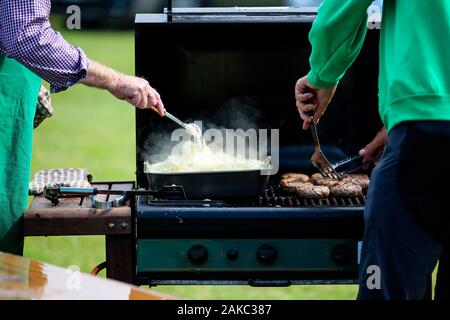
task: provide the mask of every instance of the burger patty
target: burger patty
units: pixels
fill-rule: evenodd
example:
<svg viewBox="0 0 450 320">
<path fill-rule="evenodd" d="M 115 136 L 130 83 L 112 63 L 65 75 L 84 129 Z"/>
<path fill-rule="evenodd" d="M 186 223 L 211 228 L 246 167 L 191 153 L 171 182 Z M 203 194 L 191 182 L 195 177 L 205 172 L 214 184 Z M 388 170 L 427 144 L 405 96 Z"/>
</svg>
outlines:
<svg viewBox="0 0 450 320">
<path fill-rule="evenodd" d="M 281 180 L 289 180 L 303 182 L 309 182 L 310 180 L 309 176 L 305 174 L 299 173 L 286 173 L 281 176 Z"/>
<path fill-rule="evenodd" d="M 336 197 L 351 197 L 362 196 L 363 194 L 363 190 L 361 186 L 357 184 L 355 184 L 351 182 L 343 182 L 343 183 L 330 187 L 330 195 Z"/>
<path fill-rule="evenodd" d="M 370 181 L 369 177 L 365 174 L 351 174 L 345 175 L 341 180 L 331 179 L 333 178 L 323 177 L 320 173 L 316 173 L 311 176 L 311 181 L 313 184 L 320 185 L 328 186 L 329 187 L 341 185 L 347 183 L 352 183 L 361 186 L 364 191 L 368 188 Z"/>
<path fill-rule="evenodd" d="M 343 181 L 345 181 L 353 183 L 358 185 L 362 187 L 363 190 L 367 190 L 367 189 L 369 185 L 370 181 L 369 177 L 365 174 L 349 174 L 345 176 L 344 176 L 342 180 Z"/>
<path fill-rule="evenodd" d="M 329 196 L 340 197 L 354 197 L 363 195 L 363 191 L 367 189 L 370 181 L 368 176 L 364 174 L 350 174 L 345 176 L 340 180 L 338 180 L 322 176 L 320 173 L 316 173 L 309 177 L 308 175 L 300 173 L 287 173 L 281 176 L 280 184 L 281 190 L 287 193 L 296 194 L 300 197 L 307 198 L 324 198 Z"/>
<path fill-rule="evenodd" d="M 297 188 L 302 187 L 309 187 L 313 186 L 313 184 L 309 182 L 302 182 L 288 179 L 284 179 L 280 181 L 280 186 L 284 192 L 292 193 L 296 192 Z"/>
<path fill-rule="evenodd" d="M 321 177 L 316 176 L 311 178 L 311 182 L 316 185 L 320 185 L 330 187 L 338 185 L 342 183 L 342 181 L 326 177 L 320 176 Z"/>
<path fill-rule="evenodd" d="M 299 197 L 306 198 L 325 198 L 329 197 L 330 193 L 330 189 L 329 188 L 325 186 L 309 185 L 303 184 L 305 185 L 299 186 L 296 190 L 296 192 Z"/>
<path fill-rule="evenodd" d="M 308 182 L 294 182 L 290 181 L 282 180 L 283 183 L 279 183 L 283 191 L 289 193 L 294 193 L 303 198 L 324 198 L 328 197 L 330 193 L 330 189 L 325 186 L 318 186 Z"/>
<path fill-rule="evenodd" d="M 318 173 L 315 173 L 311 175 L 312 180 L 313 179 L 324 178 L 322 174 Z"/>
</svg>

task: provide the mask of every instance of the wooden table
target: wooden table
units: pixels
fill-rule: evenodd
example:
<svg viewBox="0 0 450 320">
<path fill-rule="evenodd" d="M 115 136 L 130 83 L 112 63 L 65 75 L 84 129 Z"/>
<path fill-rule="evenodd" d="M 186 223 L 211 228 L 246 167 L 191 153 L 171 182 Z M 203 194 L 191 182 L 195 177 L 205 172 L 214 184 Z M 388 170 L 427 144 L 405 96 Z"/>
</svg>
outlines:
<svg viewBox="0 0 450 320">
<path fill-rule="evenodd" d="M 104 279 L 86 274 L 80 273 L 75 270 L 70 270 L 24 258 L 0 252 L 0 299 L 30 299 L 87 300 L 160 300 L 173 299 L 171 296 L 164 295 L 113 280 Z"/>
<path fill-rule="evenodd" d="M 135 253 L 132 249 L 132 235 L 133 227 L 131 219 L 131 207 L 129 201 L 120 207 L 105 210 L 93 208 L 90 197 L 69 197 L 60 199 L 60 204 L 54 206 L 44 196 L 34 197 L 29 208 L 24 215 L 24 230 L 25 236 L 63 236 L 86 235 L 104 235 L 106 242 L 106 269 L 107 277 L 129 283 L 134 283 Z M 93 187 L 100 189 L 129 190 L 134 189 L 134 182 L 103 182 L 93 183 Z M 106 196 L 99 196 L 98 198 L 106 200 Z"/>
</svg>

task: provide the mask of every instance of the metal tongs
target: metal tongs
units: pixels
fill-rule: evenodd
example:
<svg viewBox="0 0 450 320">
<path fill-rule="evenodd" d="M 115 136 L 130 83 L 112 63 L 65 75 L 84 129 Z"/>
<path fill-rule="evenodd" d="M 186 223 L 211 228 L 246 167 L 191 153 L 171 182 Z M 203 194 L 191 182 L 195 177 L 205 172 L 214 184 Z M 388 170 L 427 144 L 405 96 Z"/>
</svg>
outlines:
<svg viewBox="0 0 450 320">
<path fill-rule="evenodd" d="M 310 160 L 315 168 L 323 175 L 321 176 L 328 177 L 334 179 L 341 179 L 342 175 L 333 168 L 332 164 L 329 162 L 321 150 L 317 129 L 316 125 L 313 120 L 313 118 L 311 115 L 311 122 L 310 126 L 312 134 L 314 146 L 314 152 Z"/>
<path fill-rule="evenodd" d="M 186 195 L 183 186 L 171 185 L 173 186 L 166 186 L 162 187 L 158 190 L 118 190 L 91 188 L 59 187 L 49 187 L 45 188 L 43 194 L 46 199 L 50 200 L 53 206 L 58 206 L 60 197 L 76 197 L 91 196 L 92 206 L 98 209 L 110 209 L 113 207 L 119 207 L 125 202 L 133 196 L 146 196 L 150 195 L 163 198 L 178 199 L 186 199 Z M 97 199 L 97 195 L 102 195 L 115 196 L 108 200 L 103 200 Z"/>
<path fill-rule="evenodd" d="M 364 157 L 360 155 L 357 155 L 344 159 L 333 164 L 329 162 L 321 150 L 316 124 L 314 122 L 311 116 L 311 124 L 310 126 L 313 138 L 314 146 L 314 152 L 311 158 L 311 161 L 314 167 L 318 169 L 322 176 L 340 180 L 344 176 L 348 174 L 352 173 L 358 170 L 364 166 L 370 163 L 379 159 L 380 155 L 368 160 L 363 162 L 355 168 L 348 169 L 344 171 L 339 171 L 336 169 L 354 161 Z"/>
</svg>

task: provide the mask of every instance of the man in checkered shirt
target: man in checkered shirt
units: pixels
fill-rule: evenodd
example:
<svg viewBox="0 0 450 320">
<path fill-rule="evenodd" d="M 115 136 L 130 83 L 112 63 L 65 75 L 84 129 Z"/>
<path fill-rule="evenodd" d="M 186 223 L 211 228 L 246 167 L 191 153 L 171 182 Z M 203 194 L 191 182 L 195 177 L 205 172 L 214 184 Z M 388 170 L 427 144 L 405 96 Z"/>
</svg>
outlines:
<svg viewBox="0 0 450 320">
<path fill-rule="evenodd" d="M 23 249 L 23 234 L 21 224 L 21 218 L 27 204 L 28 184 L 30 173 L 32 138 L 33 123 L 39 89 L 43 79 L 50 83 L 52 92 L 59 92 L 79 83 L 107 90 L 116 98 L 128 101 L 132 105 L 143 110 L 155 105 L 162 117 L 165 110 L 159 94 L 145 79 L 123 74 L 87 58 L 82 49 L 71 45 L 60 34 L 52 29 L 49 20 L 51 7 L 50 0 L 0 0 L 0 251 L 21 254 Z"/>
<path fill-rule="evenodd" d="M 82 49 L 71 45 L 57 32 L 52 29 L 49 20 L 51 5 L 49 0 L 0 0 L 0 53 L 16 60 L 51 84 L 51 92 L 57 92 L 62 91 L 79 82 L 91 86 L 107 90 L 116 97 L 127 101 L 136 107 L 144 109 L 156 105 L 162 116 L 164 113 L 164 107 L 160 97 L 156 90 L 152 88 L 146 80 L 120 73 L 87 58 Z"/>
</svg>

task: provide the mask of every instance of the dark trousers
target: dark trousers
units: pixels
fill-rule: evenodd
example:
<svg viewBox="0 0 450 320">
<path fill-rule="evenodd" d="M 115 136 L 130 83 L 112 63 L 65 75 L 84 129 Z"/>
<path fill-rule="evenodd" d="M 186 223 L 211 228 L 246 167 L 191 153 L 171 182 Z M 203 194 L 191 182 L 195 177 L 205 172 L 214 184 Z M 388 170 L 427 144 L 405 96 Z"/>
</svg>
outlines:
<svg viewBox="0 0 450 320">
<path fill-rule="evenodd" d="M 423 299 L 427 289 L 427 282 L 439 259 L 439 268 L 435 295 L 436 299 L 448 300 L 450 296 L 449 290 L 450 282 L 449 276 L 450 260 L 449 244 L 450 222 L 450 122 L 444 121 L 404 122 L 391 130 L 382 159 L 372 173 L 364 216 L 365 230 L 361 255 L 359 292 L 358 299 Z"/>
</svg>

